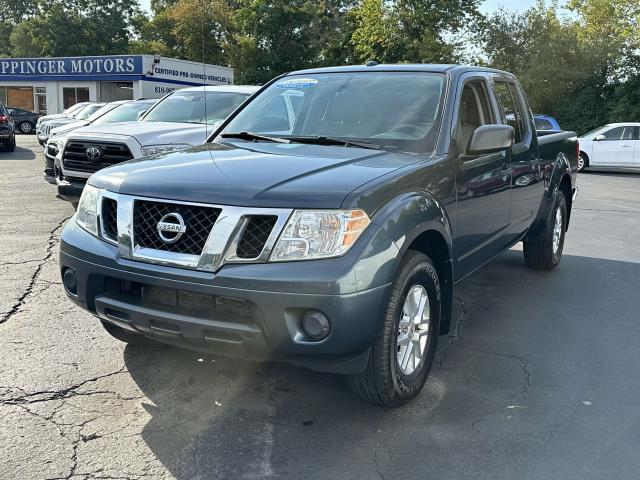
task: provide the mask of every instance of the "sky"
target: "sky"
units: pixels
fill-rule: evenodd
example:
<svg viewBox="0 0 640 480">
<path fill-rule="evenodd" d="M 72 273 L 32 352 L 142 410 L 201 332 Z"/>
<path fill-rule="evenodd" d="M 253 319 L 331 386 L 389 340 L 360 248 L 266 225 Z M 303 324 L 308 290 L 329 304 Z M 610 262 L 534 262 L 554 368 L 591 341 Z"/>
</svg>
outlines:
<svg viewBox="0 0 640 480">
<path fill-rule="evenodd" d="M 481 6 L 481 11 L 484 13 L 491 13 L 498 10 L 502 6 L 512 10 L 523 11 L 532 6 L 536 3 L 536 0 L 485 0 Z M 150 0 L 140 0 L 141 6 L 146 10 L 150 10 Z"/>
</svg>

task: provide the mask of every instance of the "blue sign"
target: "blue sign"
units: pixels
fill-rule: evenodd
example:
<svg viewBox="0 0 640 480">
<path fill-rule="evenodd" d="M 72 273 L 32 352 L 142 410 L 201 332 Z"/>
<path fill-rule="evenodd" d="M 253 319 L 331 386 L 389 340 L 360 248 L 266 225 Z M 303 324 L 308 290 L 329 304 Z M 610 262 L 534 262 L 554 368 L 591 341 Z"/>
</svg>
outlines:
<svg viewBox="0 0 640 480">
<path fill-rule="evenodd" d="M 118 56 L 70 57 L 48 58 L 18 58 L 14 59 L 6 58 L 0 59 L 0 80 L 51 80 L 126 79 L 129 75 L 139 76 L 143 74 L 143 64 L 141 55 L 123 55 Z"/>
</svg>

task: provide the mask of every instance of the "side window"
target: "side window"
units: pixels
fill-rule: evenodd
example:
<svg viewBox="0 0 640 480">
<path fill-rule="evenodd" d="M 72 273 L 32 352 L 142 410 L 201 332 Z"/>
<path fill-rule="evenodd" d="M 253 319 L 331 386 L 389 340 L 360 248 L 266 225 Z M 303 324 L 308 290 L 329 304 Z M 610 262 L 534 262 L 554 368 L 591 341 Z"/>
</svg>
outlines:
<svg viewBox="0 0 640 480">
<path fill-rule="evenodd" d="M 553 128 L 552 124 L 547 120 L 539 118 L 535 118 L 537 119 L 534 119 L 536 130 L 552 130 Z"/>
<path fill-rule="evenodd" d="M 501 82 L 495 82 L 495 92 L 500 108 L 503 122 L 513 127 L 515 131 L 515 143 L 520 143 L 523 139 L 526 132 L 523 109 L 518 99 L 518 96 L 514 84 L 507 82 Z"/>
<path fill-rule="evenodd" d="M 465 84 L 461 95 L 456 138 L 460 151 L 466 151 L 473 132 L 480 126 L 492 123 L 491 112 L 489 105 L 487 93 L 483 82 L 477 81 L 473 81 Z"/>
<path fill-rule="evenodd" d="M 622 140 L 633 140 L 633 133 L 634 127 L 628 126 L 624 126 L 622 127 L 617 127 L 607 131 L 603 133 L 605 140 L 609 141 Z"/>
</svg>

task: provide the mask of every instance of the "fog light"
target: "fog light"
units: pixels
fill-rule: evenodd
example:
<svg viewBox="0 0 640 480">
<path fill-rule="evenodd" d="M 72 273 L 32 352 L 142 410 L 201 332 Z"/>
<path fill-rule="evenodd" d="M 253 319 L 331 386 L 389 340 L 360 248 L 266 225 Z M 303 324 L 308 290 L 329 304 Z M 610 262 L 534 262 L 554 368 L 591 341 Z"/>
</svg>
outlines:
<svg viewBox="0 0 640 480">
<path fill-rule="evenodd" d="M 317 311 L 309 311 L 303 316 L 302 323 L 303 330 L 308 337 L 315 341 L 319 341 L 324 339 L 328 336 L 330 329 L 329 319 L 321 312 Z"/>
<path fill-rule="evenodd" d="M 74 295 L 78 294 L 77 293 L 77 276 L 75 270 L 68 267 L 63 270 L 63 283 L 68 292 Z"/>
</svg>

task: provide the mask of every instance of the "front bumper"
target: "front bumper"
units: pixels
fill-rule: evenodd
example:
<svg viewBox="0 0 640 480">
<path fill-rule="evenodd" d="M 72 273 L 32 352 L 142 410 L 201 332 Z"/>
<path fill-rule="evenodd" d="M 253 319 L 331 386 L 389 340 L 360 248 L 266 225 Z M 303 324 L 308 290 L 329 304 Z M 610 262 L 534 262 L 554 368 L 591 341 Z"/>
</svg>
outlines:
<svg viewBox="0 0 640 480">
<path fill-rule="evenodd" d="M 43 176 L 46 181 L 51 184 L 56 184 L 56 176 L 54 168 L 55 162 L 55 158 L 47 154 L 45 149 L 44 160 L 45 166 Z"/>
<path fill-rule="evenodd" d="M 77 293 L 66 293 L 74 302 L 103 320 L 144 335 L 158 341 L 193 350 L 248 359 L 282 361 L 316 370 L 337 373 L 359 373 L 365 369 L 378 326 L 389 283 L 353 293 L 335 293 L 336 285 L 326 281 L 327 271 L 331 269 L 333 260 L 271 264 L 226 265 L 215 274 L 136 262 L 119 258 L 117 247 L 92 237 L 70 220 L 63 232 L 60 255 L 61 274 L 69 267 L 75 271 L 77 279 Z M 301 327 L 302 316 L 309 310 L 319 310 L 329 318 L 332 326 L 328 337 L 319 342 L 309 341 Z M 172 300 L 159 302 L 148 293 L 155 291 Z M 341 275 L 342 264 L 335 272 L 337 278 Z"/>
<path fill-rule="evenodd" d="M 84 188 L 87 180 L 85 179 L 72 178 L 63 176 L 60 166 L 56 164 L 54 168 L 55 174 L 55 180 L 58 190 L 58 196 L 72 203 L 77 204 Z"/>
</svg>

